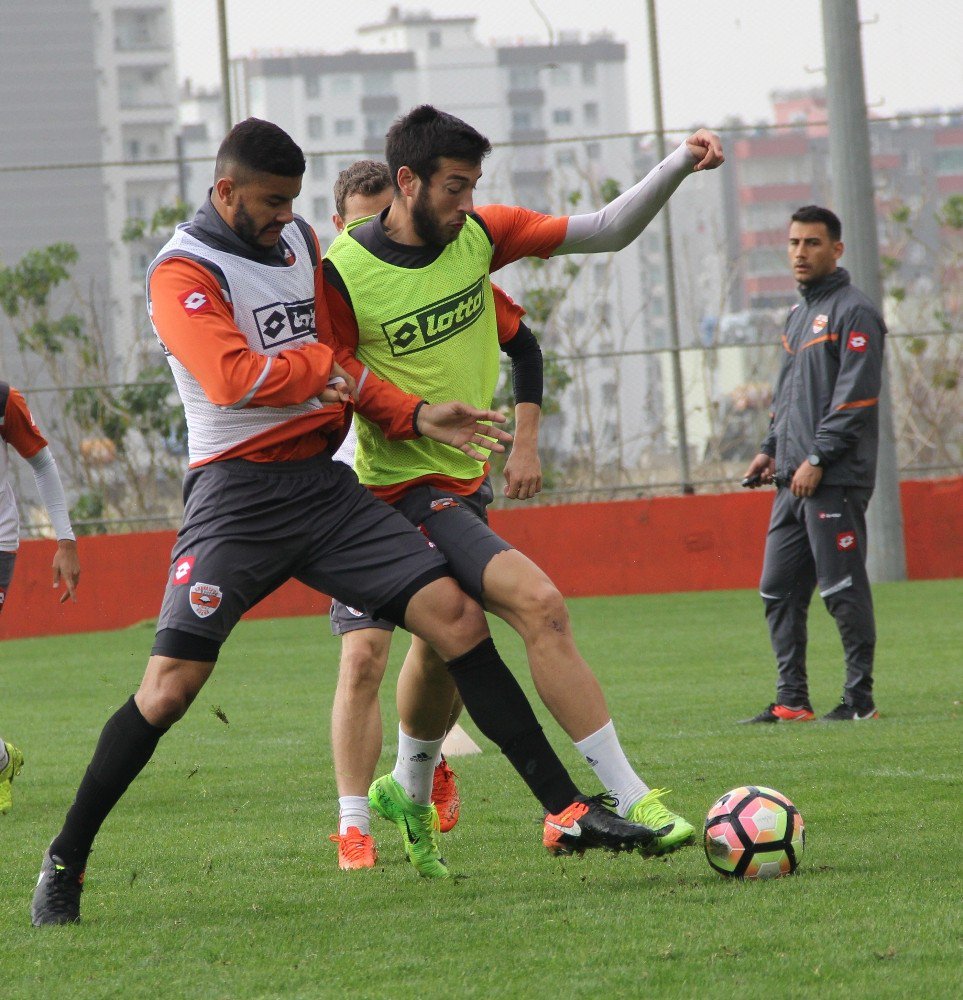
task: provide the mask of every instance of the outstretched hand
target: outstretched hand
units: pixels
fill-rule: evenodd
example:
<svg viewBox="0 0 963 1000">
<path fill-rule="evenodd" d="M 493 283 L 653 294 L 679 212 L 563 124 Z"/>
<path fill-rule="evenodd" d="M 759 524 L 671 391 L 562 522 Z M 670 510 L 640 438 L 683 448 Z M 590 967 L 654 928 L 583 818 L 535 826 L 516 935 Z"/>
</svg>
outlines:
<svg viewBox="0 0 963 1000">
<path fill-rule="evenodd" d="M 424 436 L 458 449 L 470 457 L 479 461 L 486 461 L 488 456 L 477 449 L 482 448 L 489 452 L 505 452 L 505 444 L 512 442 L 512 434 L 491 425 L 486 422 L 504 423 L 507 417 L 499 411 L 477 409 L 459 401 L 451 401 L 440 404 L 424 404 L 417 413 L 417 430 Z"/>
<path fill-rule="evenodd" d="M 704 128 L 700 128 L 686 139 L 686 145 L 697 161 L 693 169 L 697 171 L 717 168 L 724 162 L 725 158 L 720 137 L 714 133 Z"/>
</svg>

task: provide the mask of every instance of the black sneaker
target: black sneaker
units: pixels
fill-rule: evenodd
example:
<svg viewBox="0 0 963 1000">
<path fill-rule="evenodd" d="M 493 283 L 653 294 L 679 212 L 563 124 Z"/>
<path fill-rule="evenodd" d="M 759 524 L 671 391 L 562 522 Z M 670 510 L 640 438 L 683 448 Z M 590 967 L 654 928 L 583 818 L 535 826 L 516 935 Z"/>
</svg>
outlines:
<svg viewBox="0 0 963 1000">
<path fill-rule="evenodd" d="M 560 855 L 582 854 L 586 849 L 601 848 L 614 852 L 639 850 L 644 854 L 653 854 L 657 848 L 656 837 L 660 832 L 641 824 L 632 823 L 618 816 L 610 807 L 613 801 L 610 796 L 602 795 L 591 797 L 580 795 L 559 814 L 547 814 L 544 821 L 543 844 L 550 853 Z"/>
<path fill-rule="evenodd" d="M 59 857 L 50 854 L 49 850 L 44 856 L 40 874 L 33 897 L 31 908 L 31 918 L 33 926 L 55 925 L 78 922 L 80 918 L 80 897 L 83 887 L 85 870 L 65 864 Z"/>
<path fill-rule="evenodd" d="M 847 704 L 845 700 L 841 700 L 840 704 L 834 709 L 820 718 L 821 722 L 852 721 L 864 721 L 880 718 L 879 713 L 875 707 L 871 705 L 866 707 L 860 708 Z"/>
<path fill-rule="evenodd" d="M 793 708 L 777 703 L 772 703 L 757 715 L 748 719 L 740 720 L 740 724 L 769 723 L 792 722 L 806 722 L 815 720 L 815 715 L 810 705 L 806 704 L 797 708 Z"/>
</svg>

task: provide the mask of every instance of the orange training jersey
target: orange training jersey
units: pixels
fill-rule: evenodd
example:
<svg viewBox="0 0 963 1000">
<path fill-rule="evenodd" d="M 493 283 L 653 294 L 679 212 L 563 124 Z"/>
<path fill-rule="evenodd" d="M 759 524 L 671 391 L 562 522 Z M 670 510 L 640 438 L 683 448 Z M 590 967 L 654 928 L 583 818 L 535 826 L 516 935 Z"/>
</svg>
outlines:
<svg viewBox="0 0 963 1000">
<path fill-rule="evenodd" d="M 328 323 L 320 287 L 321 271 L 312 264 L 311 251 L 301 227 L 293 223 L 285 227 L 281 235 L 293 258 L 289 266 L 272 266 L 208 244 L 183 225 L 178 227 L 149 272 L 148 299 L 153 328 L 168 358 L 186 414 L 189 438 L 189 463 L 193 467 L 218 459 L 241 457 L 259 462 L 304 459 L 325 449 L 328 434 L 340 439 L 345 421 L 345 406 L 320 401 L 332 367 L 332 350 L 317 341 L 319 327 L 326 332 Z"/>
<path fill-rule="evenodd" d="M 0 551 L 13 552 L 19 547 L 19 517 L 13 491 L 8 478 L 8 444 L 24 458 L 28 459 L 39 453 L 48 443 L 37 427 L 22 394 L 11 386 L 5 392 L 5 383 L 0 382 L 0 399 L 6 395 L 5 404 L 0 412 Z"/>
</svg>

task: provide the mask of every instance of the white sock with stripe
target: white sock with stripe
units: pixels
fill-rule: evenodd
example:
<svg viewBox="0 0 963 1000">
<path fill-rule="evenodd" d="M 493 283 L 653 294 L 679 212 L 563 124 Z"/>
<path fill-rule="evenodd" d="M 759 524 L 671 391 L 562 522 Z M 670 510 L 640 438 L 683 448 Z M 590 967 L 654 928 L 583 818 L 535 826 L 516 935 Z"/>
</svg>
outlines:
<svg viewBox="0 0 963 1000">
<path fill-rule="evenodd" d="M 426 805 L 430 803 L 434 768 L 444 741 L 444 735 L 436 740 L 422 741 L 405 734 L 399 723 L 399 735 L 398 754 L 392 775 L 415 803 Z"/>
<path fill-rule="evenodd" d="M 636 773 L 627 759 L 616 734 L 614 724 L 611 719 L 604 727 L 574 745 L 590 765 L 605 788 L 616 800 L 616 809 L 620 816 L 626 816 L 630 807 L 651 790 Z"/>
</svg>

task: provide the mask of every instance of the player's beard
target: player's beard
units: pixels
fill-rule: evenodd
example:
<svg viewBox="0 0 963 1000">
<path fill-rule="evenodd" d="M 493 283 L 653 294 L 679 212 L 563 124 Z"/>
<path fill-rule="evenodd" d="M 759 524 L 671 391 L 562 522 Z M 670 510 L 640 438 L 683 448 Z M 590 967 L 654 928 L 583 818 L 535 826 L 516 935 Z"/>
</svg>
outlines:
<svg viewBox="0 0 963 1000">
<path fill-rule="evenodd" d="M 258 230 L 251 215 L 247 211 L 242 200 L 239 199 L 231 227 L 242 240 L 252 246 L 262 251 L 269 249 L 267 245 L 260 241 L 259 237 L 267 229 L 275 228 L 276 224 L 271 224 Z"/>
<path fill-rule="evenodd" d="M 427 186 L 422 186 L 415 199 L 411 211 L 411 220 L 415 233 L 426 245 L 437 248 L 442 248 L 454 241 L 458 234 L 458 230 L 450 230 L 441 223 L 431 207 L 429 199 Z"/>
</svg>

